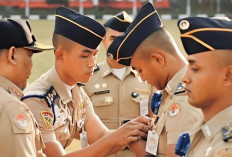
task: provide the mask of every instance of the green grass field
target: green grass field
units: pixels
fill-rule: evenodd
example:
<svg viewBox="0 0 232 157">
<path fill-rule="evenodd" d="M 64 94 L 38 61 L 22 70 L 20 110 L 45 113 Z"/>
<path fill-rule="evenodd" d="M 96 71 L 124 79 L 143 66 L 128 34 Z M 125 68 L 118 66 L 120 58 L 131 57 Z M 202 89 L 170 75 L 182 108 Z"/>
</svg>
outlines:
<svg viewBox="0 0 232 157">
<path fill-rule="evenodd" d="M 33 55 L 33 65 L 32 74 L 30 77 L 28 82 L 31 83 L 35 80 L 42 74 L 52 67 L 54 64 L 54 52 L 52 51 L 49 51 L 45 52 Z M 39 20 L 37 21 L 30 21 L 32 29 L 33 32 L 38 42 L 45 44 L 52 44 L 52 36 L 54 28 L 54 21 L 43 20 Z M 177 21 L 175 20 L 172 20 L 168 21 L 163 21 L 164 25 L 170 32 L 173 36 L 177 43 L 180 49 L 184 54 L 186 57 L 186 54 L 181 43 L 179 35 L 179 31 L 177 27 Z M 74 141 L 66 150 L 68 152 L 72 152 L 72 151 L 80 149 L 80 145 L 79 141 L 75 140 Z M 105 50 L 101 46 L 99 51 L 98 56 L 97 62 L 103 61 L 105 58 L 105 54 L 106 54 Z M 104 21 L 99 21 L 100 23 L 104 23 Z"/>
</svg>

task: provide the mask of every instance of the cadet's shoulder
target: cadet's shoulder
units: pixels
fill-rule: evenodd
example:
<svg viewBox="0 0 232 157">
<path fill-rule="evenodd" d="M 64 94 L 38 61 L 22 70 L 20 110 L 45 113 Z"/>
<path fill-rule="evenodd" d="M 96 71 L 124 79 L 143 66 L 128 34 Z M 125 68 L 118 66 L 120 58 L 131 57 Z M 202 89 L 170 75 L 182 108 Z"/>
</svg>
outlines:
<svg viewBox="0 0 232 157">
<path fill-rule="evenodd" d="M 18 99 L 14 96 L 7 92 L 5 89 L 1 88 L 0 89 L 0 104 L 5 104 L 9 102 L 14 102 L 18 103 L 21 101 Z"/>
</svg>

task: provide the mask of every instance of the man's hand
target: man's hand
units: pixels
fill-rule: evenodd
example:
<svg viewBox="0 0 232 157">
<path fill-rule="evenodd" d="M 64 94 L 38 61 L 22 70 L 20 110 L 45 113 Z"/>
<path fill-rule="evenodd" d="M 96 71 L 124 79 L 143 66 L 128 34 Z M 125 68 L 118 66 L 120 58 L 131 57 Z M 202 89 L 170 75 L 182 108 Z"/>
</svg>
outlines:
<svg viewBox="0 0 232 157">
<path fill-rule="evenodd" d="M 150 128 L 151 127 L 142 123 L 138 122 L 139 120 L 142 121 L 149 121 L 146 119 L 147 120 L 142 120 L 145 118 L 139 118 L 139 119 L 135 121 L 133 120 L 126 123 L 120 127 L 111 134 L 110 135 L 112 139 L 113 140 L 115 141 L 115 145 L 125 146 L 133 142 L 140 140 L 141 138 L 145 138 L 147 137 L 147 133 Z"/>
<path fill-rule="evenodd" d="M 150 127 L 151 126 L 151 122 L 152 118 L 145 116 L 140 116 L 136 118 L 131 120 L 131 121 L 138 122 L 142 123 Z"/>
</svg>

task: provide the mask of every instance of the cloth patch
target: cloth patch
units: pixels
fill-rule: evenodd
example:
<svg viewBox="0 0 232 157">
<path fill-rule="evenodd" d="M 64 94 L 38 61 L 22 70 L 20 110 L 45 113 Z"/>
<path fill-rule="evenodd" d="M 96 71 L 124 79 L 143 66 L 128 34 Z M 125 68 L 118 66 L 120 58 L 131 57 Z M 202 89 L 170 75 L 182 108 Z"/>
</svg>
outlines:
<svg viewBox="0 0 232 157">
<path fill-rule="evenodd" d="M 53 114 L 47 111 L 42 111 L 41 114 L 42 117 L 46 126 L 46 128 L 50 128 L 52 126 L 54 119 L 54 118 Z"/>
<path fill-rule="evenodd" d="M 175 103 L 176 104 L 171 104 L 173 105 L 169 108 L 168 115 L 171 117 L 176 116 L 180 111 L 181 110 L 180 105 Z"/>
<path fill-rule="evenodd" d="M 15 117 L 14 121 L 17 127 L 21 129 L 28 129 L 29 125 L 29 120 L 27 115 L 23 113 L 17 113 L 16 117 Z"/>
</svg>

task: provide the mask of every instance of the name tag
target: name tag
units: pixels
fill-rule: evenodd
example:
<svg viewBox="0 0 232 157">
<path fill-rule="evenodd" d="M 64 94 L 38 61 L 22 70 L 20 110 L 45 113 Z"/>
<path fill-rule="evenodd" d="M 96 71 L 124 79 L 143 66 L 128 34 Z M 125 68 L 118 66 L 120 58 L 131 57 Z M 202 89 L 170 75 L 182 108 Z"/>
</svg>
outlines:
<svg viewBox="0 0 232 157">
<path fill-rule="evenodd" d="M 100 91 L 94 92 L 95 95 L 103 94 L 108 93 L 110 93 L 110 90 L 102 90 Z"/>
<path fill-rule="evenodd" d="M 157 154 L 158 143 L 159 137 L 157 134 L 158 133 L 155 133 L 149 130 L 148 135 L 146 146 L 146 152 L 147 152 L 156 156 Z"/>
<path fill-rule="evenodd" d="M 140 115 L 144 116 L 148 114 L 148 99 L 144 98 L 143 97 L 140 101 Z"/>
</svg>

